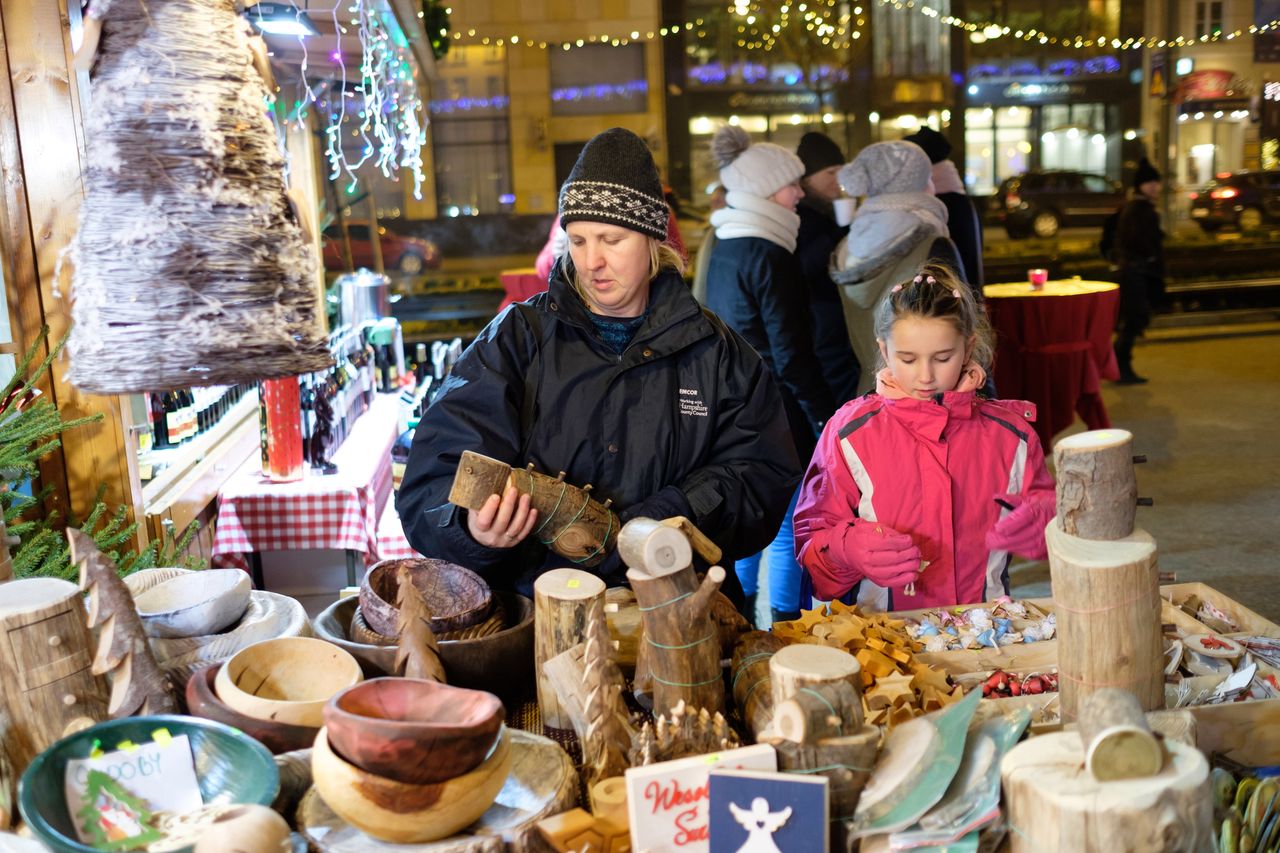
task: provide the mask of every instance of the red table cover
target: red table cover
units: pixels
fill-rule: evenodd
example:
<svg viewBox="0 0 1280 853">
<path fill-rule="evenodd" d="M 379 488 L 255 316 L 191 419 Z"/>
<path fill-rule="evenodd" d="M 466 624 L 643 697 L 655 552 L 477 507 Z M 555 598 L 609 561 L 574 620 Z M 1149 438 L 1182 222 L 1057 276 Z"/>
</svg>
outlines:
<svg viewBox="0 0 1280 853">
<path fill-rule="evenodd" d="M 1100 389 L 1102 379 L 1114 380 L 1120 376 L 1111 340 L 1119 307 L 1119 290 L 1114 283 L 1070 280 L 1049 282 L 1042 291 L 1033 292 L 1027 283 L 989 285 L 984 288 L 987 310 L 996 334 L 995 383 L 1000 398 L 1028 400 L 1037 406 L 1037 419 L 1034 426 L 1047 451 L 1054 435 L 1069 426 L 1077 413 L 1091 430 L 1111 426 Z"/>
</svg>

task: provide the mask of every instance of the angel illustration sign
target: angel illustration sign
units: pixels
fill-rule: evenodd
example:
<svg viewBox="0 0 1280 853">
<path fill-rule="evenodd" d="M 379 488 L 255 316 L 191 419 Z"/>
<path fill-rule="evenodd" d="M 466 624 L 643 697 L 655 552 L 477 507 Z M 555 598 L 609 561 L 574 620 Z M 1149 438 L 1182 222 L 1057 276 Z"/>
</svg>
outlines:
<svg viewBox="0 0 1280 853">
<path fill-rule="evenodd" d="M 709 840 L 711 853 L 808 853 L 827 849 L 829 813 L 828 780 L 822 776 L 811 777 L 792 774 L 733 770 L 713 770 L 709 776 L 710 804 Z"/>
</svg>

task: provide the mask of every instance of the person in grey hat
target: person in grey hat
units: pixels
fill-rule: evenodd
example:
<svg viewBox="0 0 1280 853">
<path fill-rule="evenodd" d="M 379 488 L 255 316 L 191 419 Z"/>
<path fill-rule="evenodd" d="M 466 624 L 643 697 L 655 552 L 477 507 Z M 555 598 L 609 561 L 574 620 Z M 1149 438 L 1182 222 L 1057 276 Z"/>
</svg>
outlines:
<svg viewBox="0 0 1280 853">
<path fill-rule="evenodd" d="M 474 512 L 449 504 L 448 495 L 462 452 L 469 449 L 520 468 L 531 462 L 540 472 L 563 472 L 567 483 L 593 486 L 592 497 L 611 500 L 621 519 L 687 517 L 732 560 L 759 551 L 774 537 L 802 471 L 791 443 L 779 391 L 763 361 L 741 337 L 696 303 L 684 281 L 681 258 L 666 244 L 668 211 L 654 161 L 641 138 L 616 127 L 589 140 L 559 195 L 559 212 L 568 240 L 551 273 L 548 291 L 510 306 L 487 325 L 458 361 L 417 428 L 397 506 L 409 543 L 422 555 L 451 561 L 481 573 L 493 585 L 529 592 L 536 574 L 566 563 L 547 548 L 560 535 L 511 487 Z M 616 551 L 591 569 L 612 585 L 622 582 L 625 569 Z M 741 591 L 731 573 L 721 589 L 740 606 Z"/>
</svg>

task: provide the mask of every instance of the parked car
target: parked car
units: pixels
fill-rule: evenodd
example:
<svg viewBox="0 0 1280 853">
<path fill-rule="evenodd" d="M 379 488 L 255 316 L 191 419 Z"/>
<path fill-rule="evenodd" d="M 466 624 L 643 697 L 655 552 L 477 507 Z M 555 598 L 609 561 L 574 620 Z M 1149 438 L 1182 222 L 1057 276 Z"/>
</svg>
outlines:
<svg viewBox="0 0 1280 853">
<path fill-rule="evenodd" d="M 418 275 L 426 270 L 439 268 L 441 261 L 439 248 L 429 240 L 398 235 L 379 224 L 379 234 L 384 267 L 388 271 L 398 271 L 406 275 Z M 354 268 L 374 268 L 373 250 L 368 222 L 347 222 Z M 333 271 L 345 271 L 341 229 L 336 223 L 323 231 L 323 256 L 326 269 Z"/>
<path fill-rule="evenodd" d="M 1017 239 L 1029 237 L 1052 238 L 1064 227 L 1098 226 L 1125 201 L 1125 191 L 1122 185 L 1103 176 L 1075 171 L 1056 170 L 1029 172 L 1009 178 L 1002 182 L 992 202 L 995 207 L 995 221 L 1004 226 L 1010 238 Z"/>
<path fill-rule="evenodd" d="M 1201 190 L 1190 192 L 1191 216 L 1206 233 L 1213 233 L 1225 226 L 1235 227 L 1242 231 L 1256 230 L 1266 224 L 1280 222 L 1280 171 L 1242 171 L 1220 174 Z"/>
</svg>

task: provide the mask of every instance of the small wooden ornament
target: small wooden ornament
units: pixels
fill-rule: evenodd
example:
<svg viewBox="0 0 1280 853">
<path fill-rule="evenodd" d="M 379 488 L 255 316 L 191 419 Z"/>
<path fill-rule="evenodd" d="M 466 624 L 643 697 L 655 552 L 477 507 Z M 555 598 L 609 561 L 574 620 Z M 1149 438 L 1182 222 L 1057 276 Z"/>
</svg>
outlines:
<svg viewBox="0 0 1280 853">
<path fill-rule="evenodd" d="M 627 758 L 631 743 L 631 735 L 627 722 L 627 712 L 621 697 L 623 685 L 621 673 L 609 657 L 609 639 L 603 611 L 603 598 L 597 598 L 588 617 L 584 655 L 584 688 L 586 692 L 586 737 L 583 743 L 584 762 L 587 766 L 587 785 L 591 786 L 605 779 L 621 776 L 629 765 Z"/>
<path fill-rule="evenodd" d="M 538 834 L 557 853 L 628 853 L 631 849 L 629 828 L 626 823 L 619 824 L 610 819 L 592 815 L 579 807 L 539 821 L 536 826 Z"/>
<path fill-rule="evenodd" d="M 622 826 L 627 826 L 629 822 L 627 810 L 627 793 L 625 777 L 620 776 L 601 780 L 591 786 L 588 793 L 590 809 L 595 816 L 605 818 Z"/>
<path fill-rule="evenodd" d="M 89 596 L 87 626 L 98 630 L 96 653 L 91 670 L 98 675 L 111 673 L 111 692 L 107 713 L 113 718 L 135 715 L 177 714 L 179 708 L 170 682 L 156 662 L 129 590 L 119 575 L 115 564 L 99 551 L 91 537 L 79 530 L 69 528 L 67 532 L 72 562 L 79 567 L 80 586 Z"/>
<path fill-rule="evenodd" d="M 588 614 L 598 605 L 603 605 L 605 584 L 599 577 L 580 570 L 567 568 L 547 571 L 534 581 L 534 654 L 537 677 L 538 704 L 543 724 L 549 728 L 566 730 L 572 728 L 572 719 L 561 707 L 558 694 L 542 667 L 546 662 L 583 641 L 587 626 Z"/>
<path fill-rule="evenodd" d="M 411 581 L 408 568 L 401 566 L 399 579 L 398 616 L 399 642 L 395 664 L 397 672 L 408 678 L 417 678 L 446 683 L 445 670 L 440 658 L 439 647 L 429 624 L 430 615 L 419 591 Z"/>
<path fill-rule="evenodd" d="M 1057 489 L 1057 520 L 1062 530 L 1069 534 L 1091 540 L 1118 540 L 1133 534 L 1137 503 L 1137 491 L 1131 433 L 1117 428 L 1084 432 L 1064 438 L 1053 449 Z"/>
<path fill-rule="evenodd" d="M 653 723 L 646 722 L 633 739 L 629 759 L 633 767 L 697 755 L 702 755 L 735 748 L 740 744 L 738 738 L 721 713 L 712 714 L 706 709 L 688 708 L 681 702 L 668 715 L 658 715 Z"/>
<path fill-rule="evenodd" d="M 1085 751 L 1087 769 L 1099 782 L 1142 778 L 1158 774 L 1165 763 L 1165 752 L 1159 740 L 1152 734 L 1142 709 L 1133 693 L 1115 688 L 1105 688 L 1088 695 L 1080 707 L 1078 728 Z"/>
</svg>

